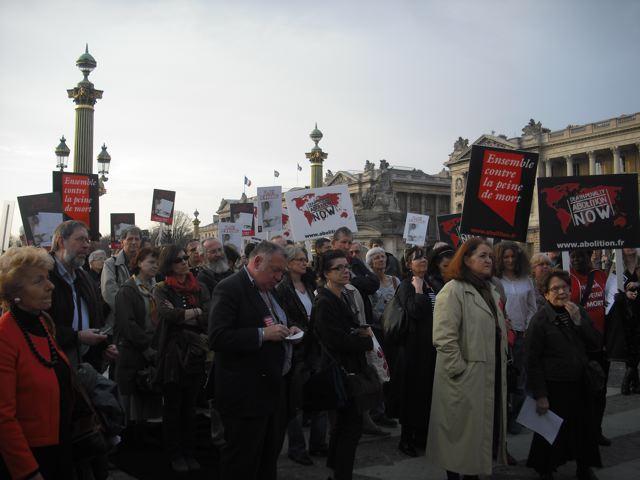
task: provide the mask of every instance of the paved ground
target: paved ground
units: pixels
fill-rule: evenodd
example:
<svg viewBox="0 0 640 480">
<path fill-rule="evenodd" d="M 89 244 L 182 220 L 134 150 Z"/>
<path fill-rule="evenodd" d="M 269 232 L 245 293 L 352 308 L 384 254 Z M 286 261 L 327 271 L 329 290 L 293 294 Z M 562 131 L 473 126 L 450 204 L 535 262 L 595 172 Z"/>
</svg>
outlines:
<svg viewBox="0 0 640 480">
<path fill-rule="evenodd" d="M 602 457 L 604 468 L 595 472 L 600 480 L 640 480 L 640 395 L 623 396 L 618 393 L 624 365 L 613 363 L 610 375 L 607 410 L 605 414 L 604 433 L 613 440 L 613 447 L 601 448 Z M 402 454 L 397 448 L 399 428 L 390 429 L 391 437 L 381 439 L 377 437 L 364 436 L 358 448 L 354 477 L 354 480 L 372 480 L 376 479 L 395 480 L 442 480 L 446 478 L 444 472 L 429 465 L 424 457 L 410 458 Z M 518 460 L 518 465 L 513 467 L 496 467 L 492 480 L 533 480 L 538 478 L 534 471 L 524 466 L 532 436 L 531 432 L 508 437 L 509 452 Z M 315 459 L 315 465 L 307 467 L 296 464 L 283 455 L 279 464 L 279 480 L 326 480 L 330 473 L 324 466 L 324 459 Z M 575 478 L 575 464 L 571 463 L 561 468 L 556 476 L 558 480 Z M 122 472 L 116 471 L 111 473 L 114 480 L 136 480 Z"/>
</svg>

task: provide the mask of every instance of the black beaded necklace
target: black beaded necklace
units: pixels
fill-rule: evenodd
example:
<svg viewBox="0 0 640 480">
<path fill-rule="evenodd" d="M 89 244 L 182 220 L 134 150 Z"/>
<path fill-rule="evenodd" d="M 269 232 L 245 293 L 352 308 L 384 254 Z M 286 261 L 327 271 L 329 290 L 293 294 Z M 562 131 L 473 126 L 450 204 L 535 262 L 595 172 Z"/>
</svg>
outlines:
<svg viewBox="0 0 640 480">
<path fill-rule="evenodd" d="M 42 324 L 42 320 L 38 319 L 43 327 L 46 337 L 49 349 L 51 361 L 44 358 L 36 348 L 30 335 L 23 324 L 14 316 L 16 322 L 21 330 L 30 349 L 39 362 L 44 366 L 48 368 L 53 368 L 57 364 L 59 357 L 57 351 L 54 346 L 50 335 L 46 327 Z"/>
</svg>

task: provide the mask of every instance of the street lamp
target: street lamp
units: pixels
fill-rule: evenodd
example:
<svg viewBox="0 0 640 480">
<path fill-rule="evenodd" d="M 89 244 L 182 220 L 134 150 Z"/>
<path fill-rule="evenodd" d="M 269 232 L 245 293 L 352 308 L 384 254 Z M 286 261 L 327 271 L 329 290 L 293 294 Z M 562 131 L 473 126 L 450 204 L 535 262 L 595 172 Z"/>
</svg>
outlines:
<svg viewBox="0 0 640 480">
<path fill-rule="evenodd" d="M 70 150 L 66 144 L 66 140 L 63 135 L 60 140 L 60 144 L 56 147 L 55 152 L 57 159 L 57 163 L 56 168 L 59 168 L 62 173 L 67 166 L 68 158 L 70 154 Z"/>
<path fill-rule="evenodd" d="M 199 214 L 198 210 L 196 209 L 193 213 L 195 218 L 192 223 L 193 223 L 194 227 L 194 233 L 193 237 L 195 240 L 199 240 L 199 226 L 201 222 L 198 218 Z"/>
<path fill-rule="evenodd" d="M 107 151 L 107 148 L 105 144 L 103 144 L 102 149 L 97 159 L 99 165 L 99 169 L 98 173 L 101 175 L 99 189 L 100 195 L 104 195 L 106 193 L 106 189 L 104 186 L 104 182 L 108 181 L 107 175 L 109 174 L 109 170 L 111 159 L 111 157 Z"/>
</svg>

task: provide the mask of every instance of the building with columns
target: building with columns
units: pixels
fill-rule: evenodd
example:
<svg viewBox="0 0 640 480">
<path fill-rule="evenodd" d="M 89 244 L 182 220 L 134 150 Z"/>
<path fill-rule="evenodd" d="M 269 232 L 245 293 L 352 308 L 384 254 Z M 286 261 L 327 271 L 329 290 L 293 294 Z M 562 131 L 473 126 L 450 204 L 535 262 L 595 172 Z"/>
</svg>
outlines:
<svg viewBox="0 0 640 480">
<path fill-rule="evenodd" d="M 570 125 L 561 130 L 551 131 L 532 119 L 522 130 L 523 135 L 511 139 L 503 135 L 486 134 L 479 137 L 473 144 L 538 152 L 539 156 L 538 176 L 577 176 L 622 173 L 640 173 L 640 112 L 582 125 Z M 468 140 L 459 137 L 454 145 L 454 149 L 445 165 L 450 169 L 452 182 L 451 212 L 462 212 L 471 149 Z M 537 190 L 534 194 L 527 241 L 530 250 L 538 252 L 539 244 L 539 229 L 537 199 Z"/>
<path fill-rule="evenodd" d="M 402 254 L 406 245 L 402 237 L 407 213 L 425 214 L 430 216 L 427 235 L 427 244 L 431 245 L 437 241 L 437 234 L 436 216 L 449 213 L 450 206 L 451 180 L 449 172 L 444 169 L 436 174 L 428 174 L 419 169 L 394 166 L 390 166 L 386 160 L 380 160 L 378 169 L 372 162 L 366 161 L 364 171 L 338 171 L 334 174 L 331 170 L 327 170 L 323 185 L 347 184 L 354 208 L 358 230 L 354 235 L 354 239 L 366 244 L 373 238 L 381 237 L 385 244 L 385 249 L 397 256 Z"/>
</svg>

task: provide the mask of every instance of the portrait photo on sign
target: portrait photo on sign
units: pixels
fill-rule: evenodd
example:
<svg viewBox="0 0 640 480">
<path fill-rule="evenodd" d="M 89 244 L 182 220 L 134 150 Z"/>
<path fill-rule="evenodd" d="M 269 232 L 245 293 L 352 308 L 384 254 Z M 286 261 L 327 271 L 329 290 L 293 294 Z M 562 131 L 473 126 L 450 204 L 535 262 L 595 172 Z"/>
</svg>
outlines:
<svg viewBox="0 0 640 480">
<path fill-rule="evenodd" d="M 406 219 L 403 237 L 408 245 L 414 245 L 423 246 L 426 242 L 428 228 L 429 216 L 420 214 L 408 213 Z"/>
<path fill-rule="evenodd" d="M 17 197 L 19 207 L 25 236 L 28 245 L 49 248 L 52 246 L 52 237 L 55 227 L 70 217 L 63 215 L 63 209 L 60 194 L 56 192 Z"/>
<path fill-rule="evenodd" d="M 159 222 L 171 225 L 173 221 L 173 217 L 175 202 L 175 191 L 162 190 L 158 189 L 154 189 L 153 193 L 152 202 L 151 221 Z"/>
</svg>

